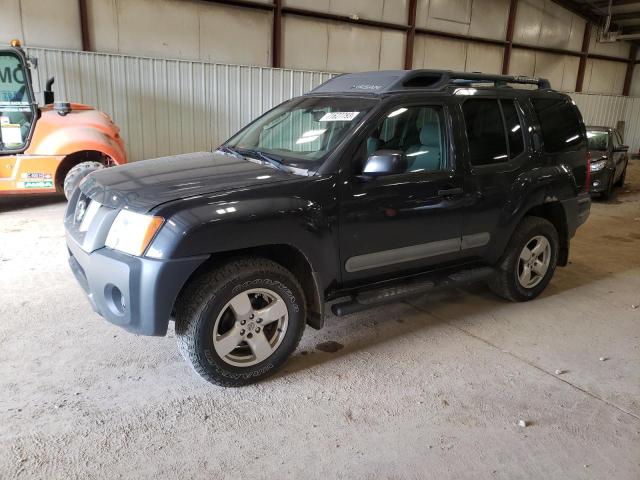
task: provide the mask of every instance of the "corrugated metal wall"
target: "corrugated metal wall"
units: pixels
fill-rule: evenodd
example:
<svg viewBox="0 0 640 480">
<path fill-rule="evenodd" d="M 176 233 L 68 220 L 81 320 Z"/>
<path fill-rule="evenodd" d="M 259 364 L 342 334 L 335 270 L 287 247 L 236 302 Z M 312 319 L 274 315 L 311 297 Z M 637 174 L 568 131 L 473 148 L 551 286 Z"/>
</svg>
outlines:
<svg viewBox="0 0 640 480">
<path fill-rule="evenodd" d="M 640 98 L 608 95 L 569 93 L 579 108 L 583 116 L 586 125 L 617 127 L 618 122 L 623 121 L 625 122 L 623 137 L 624 142 L 628 144 L 632 152 L 636 153 L 640 148 Z"/>
<path fill-rule="evenodd" d="M 54 87 L 57 99 L 89 104 L 109 114 L 122 130 L 131 161 L 193 151 L 212 149 L 260 114 L 284 100 L 303 94 L 331 77 L 331 73 L 219 64 L 61 50 L 29 48 L 27 54 L 38 59 L 38 77 L 41 87 L 50 76 L 57 78 Z M 635 152 L 640 148 L 640 98 L 619 96 L 571 93 L 573 98 L 581 110 L 587 124 L 614 126 L 621 120 L 626 121 L 625 140 Z"/>
<path fill-rule="evenodd" d="M 303 94 L 331 77 L 328 73 L 160 59 L 72 51 L 29 48 L 28 55 L 38 59 L 38 82 L 42 87 L 50 76 L 55 76 L 54 90 L 57 100 L 89 104 L 109 114 L 120 127 L 131 161 L 180 153 L 212 149 L 260 114 L 287 99 Z"/>
<path fill-rule="evenodd" d="M 630 146 L 632 152 L 637 154 L 640 149 L 640 97 L 628 97 L 627 99 L 625 113 L 625 131 L 623 141 Z"/>
</svg>

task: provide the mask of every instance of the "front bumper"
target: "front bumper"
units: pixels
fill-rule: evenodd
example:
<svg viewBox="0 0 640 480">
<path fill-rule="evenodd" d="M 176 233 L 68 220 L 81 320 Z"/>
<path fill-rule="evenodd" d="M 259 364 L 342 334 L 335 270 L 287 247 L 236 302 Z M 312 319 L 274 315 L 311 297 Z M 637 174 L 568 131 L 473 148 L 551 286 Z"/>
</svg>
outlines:
<svg viewBox="0 0 640 480">
<path fill-rule="evenodd" d="M 94 310 L 108 321 L 133 333 L 144 335 L 162 336 L 166 334 L 171 312 L 178 294 L 188 278 L 209 256 L 205 256 L 171 260 L 159 260 L 132 256 L 107 248 L 101 248 L 92 252 L 87 252 L 67 233 L 66 239 L 69 252 L 69 264 L 77 280 L 85 292 Z"/>
<path fill-rule="evenodd" d="M 609 168 L 603 168 L 602 170 L 595 172 L 591 172 L 591 182 L 590 193 L 600 193 L 606 191 L 608 188 L 611 177 L 613 174 L 613 170 Z"/>
</svg>

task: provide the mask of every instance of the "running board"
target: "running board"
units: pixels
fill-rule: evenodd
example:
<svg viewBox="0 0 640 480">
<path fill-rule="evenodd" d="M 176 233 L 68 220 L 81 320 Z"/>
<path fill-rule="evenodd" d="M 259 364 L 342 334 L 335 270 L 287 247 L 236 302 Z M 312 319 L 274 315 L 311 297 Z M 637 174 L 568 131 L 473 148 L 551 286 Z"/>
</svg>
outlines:
<svg viewBox="0 0 640 480">
<path fill-rule="evenodd" d="M 370 290 L 361 292 L 346 301 L 334 304 L 331 308 L 335 316 L 345 316 L 384 304 L 400 301 L 407 298 L 445 288 L 452 288 L 464 286 L 488 278 L 494 273 L 494 269 L 489 267 L 476 268 L 463 270 L 447 275 L 420 281 L 415 281 L 399 284 L 389 287 Z"/>
</svg>

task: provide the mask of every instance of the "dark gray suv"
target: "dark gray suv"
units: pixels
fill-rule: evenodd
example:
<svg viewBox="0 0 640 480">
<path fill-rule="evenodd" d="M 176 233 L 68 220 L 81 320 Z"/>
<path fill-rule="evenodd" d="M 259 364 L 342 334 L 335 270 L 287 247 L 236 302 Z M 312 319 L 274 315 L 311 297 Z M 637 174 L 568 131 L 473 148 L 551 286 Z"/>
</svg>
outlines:
<svg viewBox="0 0 640 480">
<path fill-rule="evenodd" d="M 614 128 L 595 126 L 589 126 L 587 130 L 588 147 L 591 158 L 590 164 L 591 182 L 591 192 L 600 194 L 605 199 L 609 198 L 613 190 L 613 187 L 620 187 L 624 185 L 628 160 L 628 146 L 623 144 L 619 134 Z"/>
<path fill-rule="evenodd" d="M 65 220 L 70 265 L 94 309 L 107 320 L 135 334 L 164 335 L 172 318 L 181 352 L 200 376 L 219 385 L 238 386 L 257 381 L 275 372 L 295 349 L 306 325 L 318 329 L 323 326 L 329 301 L 334 315 L 343 316 L 439 288 L 485 280 L 496 294 L 511 301 L 531 301 L 547 287 L 557 266 L 567 266 L 571 238 L 589 215 L 590 205 L 586 132 L 579 110 L 567 95 L 552 90 L 545 79 L 426 70 L 357 73 L 338 76 L 305 95 L 283 103 L 254 121 L 213 152 L 201 152 L 135 163 L 90 174 L 71 198 Z"/>
</svg>

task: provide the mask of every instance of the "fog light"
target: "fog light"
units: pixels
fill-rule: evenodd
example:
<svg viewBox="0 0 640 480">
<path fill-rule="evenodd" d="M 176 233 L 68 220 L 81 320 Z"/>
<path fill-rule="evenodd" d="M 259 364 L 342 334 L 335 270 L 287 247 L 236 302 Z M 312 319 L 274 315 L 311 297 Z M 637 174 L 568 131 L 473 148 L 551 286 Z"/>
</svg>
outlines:
<svg viewBox="0 0 640 480">
<path fill-rule="evenodd" d="M 105 297 L 107 305 L 112 312 L 113 313 L 120 316 L 124 315 L 126 308 L 126 304 L 124 296 L 121 291 L 118 287 L 112 284 L 108 284 L 105 288 Z"/>
<path fill-rule="evenodd" d="M 595 188 L 599 187 L 600 183 L 599 181 L 594 181 L 593 183 L 593 187 Z"/>
</svg>

